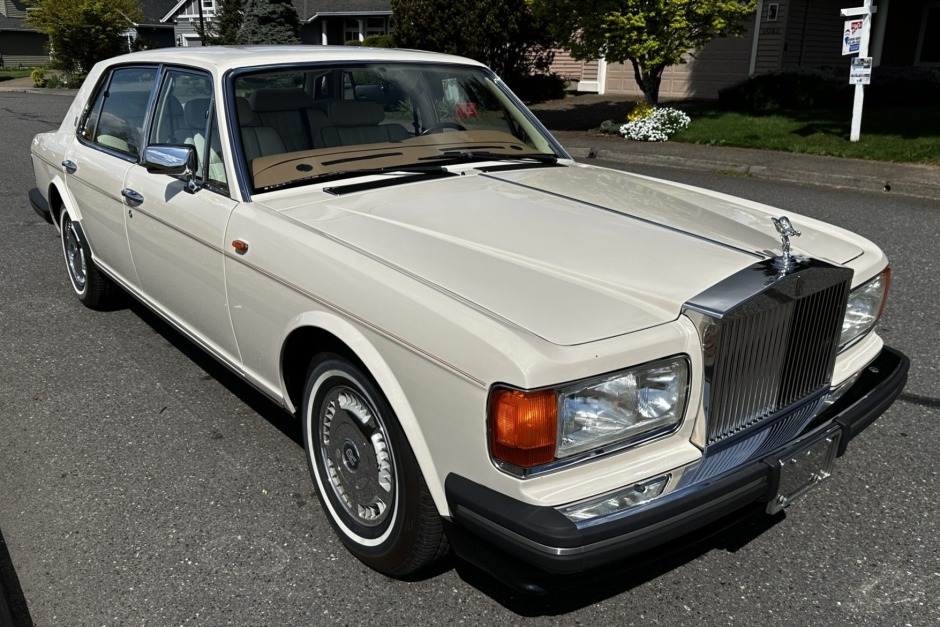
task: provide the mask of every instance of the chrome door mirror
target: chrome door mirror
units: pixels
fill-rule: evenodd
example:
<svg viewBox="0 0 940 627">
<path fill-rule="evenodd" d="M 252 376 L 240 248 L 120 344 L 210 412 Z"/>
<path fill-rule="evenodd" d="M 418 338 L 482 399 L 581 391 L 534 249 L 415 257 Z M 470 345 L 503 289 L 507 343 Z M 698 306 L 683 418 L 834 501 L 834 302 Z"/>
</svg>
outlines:
<svg viewBox="0 0 940 627">
<path fill-rule="evenodd" d="M 143 164 L 149 173 L 181 177 L 185 180 L 188 191 L 195 192 L 198 188 L 195 182 L 195 173 L 198 168 L 196 151 L 194 146 L 186 145 L 155 144 L 147 147 L 144 152 Z"/>
</svg>

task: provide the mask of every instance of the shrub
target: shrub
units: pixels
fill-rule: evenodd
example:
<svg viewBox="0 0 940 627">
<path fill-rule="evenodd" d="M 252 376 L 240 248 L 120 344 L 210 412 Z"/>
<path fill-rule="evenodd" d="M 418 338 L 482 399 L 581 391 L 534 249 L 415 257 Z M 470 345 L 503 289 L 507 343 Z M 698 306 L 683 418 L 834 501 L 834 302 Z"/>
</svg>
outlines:
<svg viewBox="0 0 940 627">
<path fill-rule="evenodd" d="M 865 99 L 866 106 L 935 106 L 940 100 L 940 69 L 934 68 L 879 66 L 873 68 L 871 85 L 866 88 Z"/>
<path fill-rule="evenodd" d="M 597 129 L 599 133 L 607 135 L 620 135 L 620 130 L 623 125 L 612 120 L 604 120 L 600 125 L 598 129 Z"/>
<path fill-rule="evenodd" d="M 556 73 L 549 74 L 534 74 L 512 80 L 509 86 L 524 102 L 532 103 L 564 98 L 568 85 L 568 81 Z"/>
<path fill-rule="evenodd" d="M 364 38 L 362 45 L 367 47 L 382 48 L 394 48 L 396 47 L 393 35 L 371 35 Z"/>
<path fill-rule="evenodd" d="M 36 87 L 43 88 L 46 86 L 47 81 L 45 72 L 44 68 L 39 67 L 32 70 L 30 77 Z"/>
<path fill-rule="evenodd" d="M 688 127 L 691 119 L 683 112 L 673 108 L 656 108 L 649 116 L 624 124 L 620 129 L 620 134 L 629 139 L 640 141 L 666 141 L 674 134 Z"/>
<path fill-rule="evenodd" d="M 630 122 L 634 122 L 651 116 L 655 112 L 655 107 L 651 104 L 645 101 L 641 101 L 636 104 L 628 115 L 627 119 Z"/>
<path fill-rule="evenodd" d="M 722 109 L 756 113 L 785 109 L 800 109 L 816 107 L 827 108 L 851 103 L 852 94 L 848 80 L 848 71 L 801 70 L 788 70 L 751 77 L 742 82 L 719 91 L 719 104 Z"/>
</svg>

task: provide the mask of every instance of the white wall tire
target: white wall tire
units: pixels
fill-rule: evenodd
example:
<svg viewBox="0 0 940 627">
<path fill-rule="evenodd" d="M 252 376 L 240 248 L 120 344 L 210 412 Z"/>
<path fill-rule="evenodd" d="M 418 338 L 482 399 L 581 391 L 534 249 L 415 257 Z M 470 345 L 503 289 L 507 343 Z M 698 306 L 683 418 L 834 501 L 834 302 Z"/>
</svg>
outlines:
<svg viewBox="0 0 940 627">
<path fill-rule="evenodd" d="M 105 309 L 113 304 L 115 287 L 107 277 L 95 266 L 87 240 L 80 224 L 72 220 L 68 210 L 63 208 L 60 220 L 60 233 L 63 253 L 70 282 L 77 297 L 84 305 L 92 309 Z"/>
<path fill-rule="evenodd" d="M 394 577 L 408 576 L 430 565 L 446 553 L 447 544 L 440 518 L 413 454 L 389 404 L 371 379 L 346 360 L 334 355 L 326 355 L 312 363 L 307 379 L 301 411 L 304 441 L 308 465 L 322 506 L 334 530 L 350 552 L 371 568 Z"/>
</svg>

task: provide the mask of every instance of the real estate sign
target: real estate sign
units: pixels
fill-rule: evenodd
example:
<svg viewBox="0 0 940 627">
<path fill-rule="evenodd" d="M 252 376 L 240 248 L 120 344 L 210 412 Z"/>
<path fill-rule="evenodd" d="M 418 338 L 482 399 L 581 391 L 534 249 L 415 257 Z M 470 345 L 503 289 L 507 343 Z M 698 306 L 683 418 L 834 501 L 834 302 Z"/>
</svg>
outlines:
<svg viewBox="0 0 940 627">
<path fill-rule="evenodd" d="M 842 55 L 858 54 L 860 50 L 864 19 L 845 20 L 844 29 Z"/>
<path fill-rule="evenodd" d="M 870 85 L 872 69 L 872 57 L 857 57 L 852 60 L 850 70 L 850 84 L 863 85 Z"/>
</svg>

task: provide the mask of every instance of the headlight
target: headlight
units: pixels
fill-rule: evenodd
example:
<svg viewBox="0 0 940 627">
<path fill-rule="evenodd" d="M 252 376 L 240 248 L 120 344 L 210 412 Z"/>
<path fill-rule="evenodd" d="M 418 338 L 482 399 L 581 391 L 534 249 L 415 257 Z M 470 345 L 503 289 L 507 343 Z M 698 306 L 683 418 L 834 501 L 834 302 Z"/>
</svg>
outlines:
<svg viewBox="0 0 940 627">
<path fill-rule="evenodd" d="M 885 303 L 890 281 L 890 267 L 885 270 L 873 279 L 853 290 L 849 295 L 839 343 L 839 351 L 843 350 L 872 330 L 880 317 Z"/>
<path fill-rule="evenodd" d="M 531 392 L 498 388 L 492 393 L 490 409 L 491 451 L 495 459 L 520 468 L 531 468 L 600 449 L 624 445 L 670 431 L 681 422 L 688 394 L 689 382 L 689 364 L 685 357 L 678 356 L 654 362 L 602 377 L 554 389 Z"/>
</svg>

